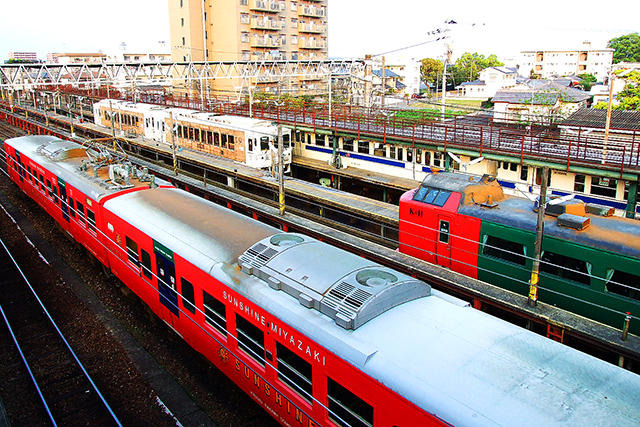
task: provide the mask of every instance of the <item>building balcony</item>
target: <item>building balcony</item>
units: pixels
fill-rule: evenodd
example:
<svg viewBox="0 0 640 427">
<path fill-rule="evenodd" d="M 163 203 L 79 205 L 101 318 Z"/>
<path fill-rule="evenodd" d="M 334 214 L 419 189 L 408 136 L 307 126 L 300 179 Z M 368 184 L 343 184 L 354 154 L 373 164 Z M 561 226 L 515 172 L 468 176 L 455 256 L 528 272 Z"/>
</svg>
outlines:
<svg viewBox="0 0 640 427">
<path fill-rule="evenodd" d="M 251 39 L 251 47 L 256 48 L 268 48 L 281 47 L 282 45 L 280 39 L 265 37 L 255 37 Z"/>
<path fill-rule="evenodd" d="M 317 49 L 317 50 L 326 48 L 326 42 L 321 40 L 309 40 L 299 39 L 298 43 L 298 47 L 301 49 Z"/>
<path fill-rule="evenodd" d="M 281 29 L 281 24 L 274 20 L 264 20 L 252 18 L 251 20 L 250 27 L 251 29 L 266 30 L 272 30 L 277 31 Z"/>
<path fill-rule="evenodd" d="M 301 16 L 314 17 L 318 18 L 322 18 L 326 16 L 326 12 L 325 9 L 312 6 L 310 7 L 303 6 L 299 6 L 298 9 L 298 15 Z"/>
<path fill-rule="evenodd" d="M 321 34 L 326 33 L 326 26 L 314 24 L 315 23 L 299 23 L 298 26 L 298 31 L 302 33 L 314 33 Z"/>
<path fill-rule="evenodd" d="M 264 12 L 277 13 L 281 11 L 281 7 L 277 1 L 259 0 L 250 0 L 250 10 L 255 11 L 260 11 Z"/>
</svg>

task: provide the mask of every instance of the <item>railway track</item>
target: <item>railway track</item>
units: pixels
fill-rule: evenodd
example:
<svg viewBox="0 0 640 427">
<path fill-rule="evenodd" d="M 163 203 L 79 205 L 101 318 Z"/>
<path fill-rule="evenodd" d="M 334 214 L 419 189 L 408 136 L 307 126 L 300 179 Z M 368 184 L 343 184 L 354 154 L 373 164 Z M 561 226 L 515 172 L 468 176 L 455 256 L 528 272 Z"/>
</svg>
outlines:
<svg viewBox="0 0 640 427">
<path fill-rule="evenodd" d="M 3 290 L 0 294 L 0 304 L 3 319 L 10 333 L 20 357 L 25 363 L 25 369 L 15 369 L 11 377 L 2 379 L 6 382 L 22 382 L 26 374 L 30 376 L 42 401 L 44 419 L 48 418 L 53 424 L 66 425 L 120 425 L 118 419 L 73 351 L 42 303 L 35 290 L 28 281 L 4 242 L 0 239 L 0 286 Z"/>
</svg>

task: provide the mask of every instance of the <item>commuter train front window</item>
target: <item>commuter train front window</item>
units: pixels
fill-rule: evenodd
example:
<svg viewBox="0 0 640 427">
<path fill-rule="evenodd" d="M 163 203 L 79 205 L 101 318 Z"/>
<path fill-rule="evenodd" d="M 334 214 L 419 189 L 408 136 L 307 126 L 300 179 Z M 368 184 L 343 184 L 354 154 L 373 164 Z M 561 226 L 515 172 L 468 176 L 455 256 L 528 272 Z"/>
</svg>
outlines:
<svg viewBox="0 0 640 427">
<path fill-rule="evenodd" d="M 591 263 L 564 255 L 545 250 L 542 254 L 541 258 L 540 271 L 552 275 L 565 279 L 570 280 L 587 285 L 590 285 L 590 281 Z"/>
<path fill-rule="evenodd" d="M 608 280 L 606 286 L 606 291 L 637 300 L 640 300 L 640 276 L 615 269 L 610 269 L 606 271 Z"/>
<path fill-rule="evenodd" d="M 276 343 L 276 349 L 278 365 L 277 367 L 278 377 L 280 380 L 291 387 L 304 398 L 312 403 L 312 365 L 280 343 Z"/>
<path fill-rule="evenodd" d="M 270 149 L 269 148 L 269 138 L 265 136 L 264 136 L 260 138 L 260 149 L 261 151 Z"/>
<path fill-rule="evenodd" d="M 483 239 L 482 254 L 491 257 L 496 258 L 524 266 L 526 263 L 526 246 L 520 243 L 510 241 L 490 235 L 485 235 Z"/>
<path fill-rule="evenodd" d="M 222 335 L 227 336 L 226 324 L 227 326 L 226 317 L 226 305 L 205 291 L 203 291 L 203 304 L 204 308 L 205 322 L 219 331 Z"/>
<path fill-rule="evenodd" d="M 238 345 L 240 349 L 241 349 L 259 363 L 259 364 L 264 365 L 264 332 L 241 316 L 236 313 L 236 326 Z"/>
<path fill-rule="evenodd" d="M 125 237 L 126 243 L 126 249 L 129 261 L 134 264 L 134 265 L 139 266 L 138 252 L 138 247 L 137 243 L 128 237 Z"/>
<path fill-rule="evenodd" d="M 374 410 L 372 406 L 331 378 L 327 376 L 328 384 L 328 400 L 329 418 L 336 424 L 340 426 L 351 427 L 361 426 L 363 427 L 372 426 L 374 419 Z"/>
</svg>

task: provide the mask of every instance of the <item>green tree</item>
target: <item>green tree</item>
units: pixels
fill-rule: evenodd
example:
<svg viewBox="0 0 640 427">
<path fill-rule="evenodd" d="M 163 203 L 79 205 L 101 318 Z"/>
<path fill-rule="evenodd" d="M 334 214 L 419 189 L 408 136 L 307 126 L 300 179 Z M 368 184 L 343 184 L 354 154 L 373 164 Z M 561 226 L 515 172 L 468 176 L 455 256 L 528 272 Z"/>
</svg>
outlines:
<svg viewBox="0 0 640 427">
<path fill-rule="evenodd" d="M 436 59 L 430 58 L 425 58 L 421 60 L 421 76 L 423 81 L 431 84 L 435 87 L 436 82 L 439 81 L 439 77 L 442 73 L 443 67 L 442 61 Z"/>
<path fill-rule="evenodd" d="M 614 109 L 625 110 L 640 110 L 640 71 L 633 71 L 622 77 L 625 81 L 625 88 L 615 97 L 620 104 L 612 106 Z M 604 102 L 600 102 L 593 107 L 598 108 L 606 109 L 608 105 Z"/>
<path fill-rule="evenodd" d="M 609 40 L 607 47 L 615 49 L 613 56 L 613 63 L 626 62 L 640 62 L 640 36 L 637 32 L 625 35 Z"/>
<path fill-rule="evenodd" d="M 585 91 L 589 91 L 593 85 L 597 82 L 597 78 L 592 74 L 588 73 L 584 73 L 577 76 L 577 77 L 581 79 L 580 85 L 582 86 Z"/>
<path fill-rule="evenodd" d="M 481 70 L 494 66 L 501 66 L 505 64 L 498 60 L 495 54 L 490 55 L 486 58 L 483 54 L 465 52 L 455 63 L 455 65 L 451 71 L 451 74 L 456 84 L 465 81 L 472 81 L 477 79 Z"/>
</svg>

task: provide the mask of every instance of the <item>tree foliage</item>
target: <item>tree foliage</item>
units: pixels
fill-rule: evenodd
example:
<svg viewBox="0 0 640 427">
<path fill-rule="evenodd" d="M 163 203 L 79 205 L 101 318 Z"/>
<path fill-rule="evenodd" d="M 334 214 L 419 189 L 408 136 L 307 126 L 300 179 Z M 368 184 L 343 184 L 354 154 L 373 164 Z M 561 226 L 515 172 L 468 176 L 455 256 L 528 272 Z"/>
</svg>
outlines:
<svg viewBox="0 0 640 427">
<path fill-rule="evenodd" d="M 637 32 L 625 35 L 609 40 L 607 47 L 615 49 L 613 56 L 613 63 L 626 62 L 640 62 L 640 36 Z"/>
<path fill-rule="evenodd" d="M 597 78 L 592 74 L 588 73 L 584 73 L 577 76 L 577 77 L 581 79 L 580 85 L 582 86 L 583 90 L 588 91 L 590 90 L 593 85 L 597 82 Z"/>
<path fill-rule="evenodd" d="M 490 55 L 487 57 L 476 52 L 472 53 L 466 52 L 457 60 L 453 66 L 448 68 L 448 72 L 455 85 L 465 81 L 472 81 L 477 79 L 479 75 L 479 72 L 489 67 L 505 65 L 500 61 L 498 60 L 495 54 Z"/>
<path fill-rule="evenodd" d="M 625 82 L 626 83 L 624 89 L 618 94 L 616 98 L 619 103 L 613 106 L 614 109 L 625 110 L 640 110 L 640 71 L 632 71 L 624 76 Z M 607 103 L 601 102 L 594 106 L 594 108 L 601 108 L 605 109 L 608 107 Z"/>
<path fill-rule="evenodd" d="M 436 59 L 430 58 L 424 58 L 421 62 L 421 76 L 423 81 L 432 84 L 434 87 L 436 84 L 438 80 L 439 82 L 439 77 L 442 73 L 443 67 L 442 61 Z"/>
</svg>

